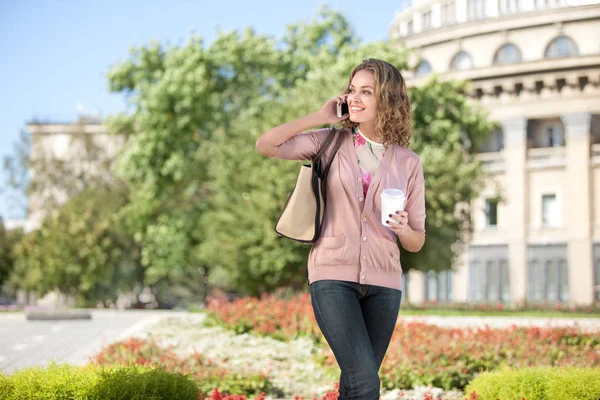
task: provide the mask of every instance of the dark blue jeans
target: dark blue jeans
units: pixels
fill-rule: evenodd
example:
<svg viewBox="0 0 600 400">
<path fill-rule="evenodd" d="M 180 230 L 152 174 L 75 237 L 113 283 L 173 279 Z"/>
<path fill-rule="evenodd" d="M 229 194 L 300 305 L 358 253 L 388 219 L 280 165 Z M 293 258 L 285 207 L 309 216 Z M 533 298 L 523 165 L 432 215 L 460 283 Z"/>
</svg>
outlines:
<svg viewBox="0 0 600 400">
<path fill-rule="evenodd" d="M 334 354 L 341 371 L 339 400 L 378 400 L 380 396 L 380 382 L 378 372 L 390 342 L 398 316 L 403 291 L 393 289 L 344 281 L 325 280 L 313 282 L 310 286 L 312 306 L 319 326 Z"/>
</svg>

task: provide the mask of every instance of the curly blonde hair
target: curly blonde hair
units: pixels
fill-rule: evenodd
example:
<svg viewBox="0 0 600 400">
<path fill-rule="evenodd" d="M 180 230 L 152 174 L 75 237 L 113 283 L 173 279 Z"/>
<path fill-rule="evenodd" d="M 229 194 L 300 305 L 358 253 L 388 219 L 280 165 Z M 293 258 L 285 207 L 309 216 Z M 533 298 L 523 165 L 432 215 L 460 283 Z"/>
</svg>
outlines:
<svg viewBox="0 0 600 400">
<path fill-rule="evenodd" d="M 411 106 L 404 79 L 398 69 L 386 61 L 371 58 L 365 60 L 352 71 L 347 88 L 341 94 L 349 94 L 349 87 L 353 78 L 358 71 L 365 70 L 372 72 L 375 78 L 375 95 L 377 100 L 378 110 L 376 124 L 376 134 L 386 148 L 394 144 L 408 148 L 412 132 L 411 125 Z M 343 128 L 353 128 L 359 124 L 346 119 L 340 123 Z"/>
</svg>

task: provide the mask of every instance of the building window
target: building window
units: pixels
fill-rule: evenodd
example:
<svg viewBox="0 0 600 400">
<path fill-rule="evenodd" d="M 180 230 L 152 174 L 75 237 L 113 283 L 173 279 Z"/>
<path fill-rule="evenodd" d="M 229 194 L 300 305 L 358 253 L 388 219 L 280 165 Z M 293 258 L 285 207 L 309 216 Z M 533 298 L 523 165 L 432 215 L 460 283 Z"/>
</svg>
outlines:
<svg viewBox="0 0 600 400">
<path fill-rule="evenodd" d="M 546 49 L 545 54 L 545 58 L 552 58 L 565 57 L 578 56 L 579 54 L 578 48 L 574 41 L 568 37 L 564 36 L 560 36 L 555 39 L 550 43 Z"/>
<path fill-rule="evenodd" d="M 509 277 L 508 264 L 506 260 L 488 259 L 484 266 L 477 261 L 471 264 L 471 282 L 470 282 L 472 297 L 471 299 L 477 302 L 498 302 L 509 301 L 510 297 Z"/>
<path fill-rule="evenodd" d="M 409 20 L 407 24 L 407 35 L 410 35 L 414 33 L 414 29 L 413 20 Z"/>
<path fill-rule="evenodd" d="M 500 286 L 501 294 L 500 292 L 501 301 L 506 302 L 510 301 L 510 283 L 509 278 L 508 261 L 505 259 L 501 259 L 499 264 L 500 272 Z"/>
<path fill-rule="evenodd" d="M 440 272 L 432 271 L 428 271 L 425 286 L 425 297 L 428 302 L 451 302 L 452 280 L 452 274 L 450 270 L 438 271 Z"/>
<path fill-rule="evenodd" d="M 535 302 L 569 302 L 569 289 L 568 268 L 566 260 L 566 246 L 531 246 L 529 250 L 530 256 L 528 268 L 528 281 L 527 290 L 528 300 Z"/>
<path fill-rule="evenodd" d="M 438 289 L 437 280 L 437 275 L 434 271 L 430 271 L 427 273 L 426 290 L 426 297 L 427 301 L 432 302 L 438 301 L 437 300 L 437 293 Z"/>
<path fill-rule="evenodd" d="M 416 74 L 419 75 L 425 75 L 431 73 L 431 68 L 430 64 L 425 60 L 423 60 L 417 65 L 416 70 Z"/>
<path fill-rule="evenodd" d="M 546 128 L 545 136 L 547 145 L 547 147 L 560 147 L 564 146 L 564 133 L 561 125 L 553 125 Z"/>
<path fill-rule="evenodd" d="M 464 70 L 472 68 L 473 66 L 472 60 L 469 54 L 463 51 L 461 51 L 453 57 L 450 67 L 451 70 Z"/>
<path fill-rule="evenodd" d="M 486 0 L 467 0 L 467 16 L 469 20 L 480 19 L 485 17 L 485 6 Z"/>
<path fill-rule="evenodd" d="M 482 152 L 497 152 L 501 151 L 504 147 L 504 137 L 502 129 L 495 129 L 490 135 L 487 141 L 484 146 L 479 150 Z"/>
<path fill-rule="evenodd" d="M 499 129 L 494 132 L 493 137 L 494 151 L 501 151 L 504 147 L 504 135 L 502 130 L 500 129 Z"/>
<path fill-rule="evenodd" d="M 515 63 L 521 61 L 521 54 L 519 50 L 515 45 L 511 44 L 505 44 L 497 51 L 495 55 L 493 60 L 494 64 L 506 64 Z"/>
<path fill-rule="evenodd" d="M 561 219 L 559 207 L 557 198 L 556 194 L 543 194 L 542 197 L 542 227 L 556 227 L 560 226 Z"/>
<path fill-rule="evenodd" d="M 428 11 L 422 14 L 422 25 L 421 29 L 424 30 L 428 30 L 432 28 L 432 14 L 431 10 Z"/>
<path fill-rule="evenodd" d="M 485 205 L 486 227 L 489 228 L 493 228 L 497 227 L 498 222 L 497 217 L 498 204 L 498 200 L 489 198 L 485 200 Z"/>
<path fill-rule="evenodd" d="M 529 293 L 529 300 L 536 301 L 541 301 L 543 298 L 543 285 L 541 284 L 543 281 L 543 275 L 540 268 L 538 260 L 531 260 L 529 263 L 528 279 Z"/>
<path fill-rule="evenodd" d="M 498 288 L 499 278 L 498 274 L 499 272 L 498 266 L 496 262 L 491 260 L 487 262 L 486 267 L 485 275 L 486 277 L 485 281 L 486 301 L 499 301 L 499 292 Z"/>
<path fill-rule="evenodd" d="M 545 287 L 547 300 L 553 302 L 557 301 L 559 297 L 558 294 L 558 286 L 559 282 L 558 269 L 558 265 L 556 260 L 547 260 L 545 264 L 546 283 Z"/>
<path fill-rule="evenodd" d="M 510 14 L 518 11 L 519 9 L 519 0 L 498 0 L 498 5 L 499 13 L 502 14 Z"/>
<path fill-rule="evenodd" d="M 468 291 L 469 297 L 469 301 L 480 302 L 503 302 L 510 301 L 510 288 L 508 258 L 508 246 L 471 246 L 469 250 L 469 286 Z"/>
<path fill-rule="evenodd" d="M 594 294 L 594 300 L 600 301 L 600 244 L 594 244 L 594 257 L 595 261 L 594 268 L 595 272 L 594 273 L 594 286 L 593 290 Z"/>
<path fill-rule="evenodd" d="M 443 26 L 453 24 L 456 22 L 456 8 L 454 0 L 449 2 L 441 6 L 441 25 Z"/>
<path fill-rule="evenodd" d="M 484 285 L 482 284 L 484 281 L 479 260 L 475 260 L 470 263 L 470 284 L 469 286 L 470 298 L 472 301 L 479 302 L 483 300 L 484 289 L 483 288 Z"/>
<path fill-rule="evenodd" d="M 559 259 L 558 264 L 558 276 L 559 280 L 558 285 L 558 291 L 559 301 L 564 302 L 569 302 L 569 283 L 567 263 L 566 259 Z"/>
</svg>

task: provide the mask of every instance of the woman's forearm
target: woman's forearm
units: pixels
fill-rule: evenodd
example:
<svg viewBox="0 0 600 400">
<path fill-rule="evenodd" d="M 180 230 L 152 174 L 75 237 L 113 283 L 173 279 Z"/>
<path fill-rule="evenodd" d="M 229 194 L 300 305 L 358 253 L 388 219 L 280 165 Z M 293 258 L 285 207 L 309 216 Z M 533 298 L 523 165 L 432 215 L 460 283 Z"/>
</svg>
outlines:
<svg viewBox="0 0 600 400">
<path fill-rule="evenodd" d="M 291 138 L 307 130 L 323 124 L 327 123 L 322 112 L 318 111 L 293 121 L 288 122 L 273 128 L 262 135 L 256 142 L 256 148 L 258 152 L 265 156 L 272 157 L 276 155 L 279 146 Z"/>
<path fill-rule="evenodd" d="M 423 247 L 425 240 L 425 233 L 423 232 L 416 231 L 410 228 L 410 226 L 406 226 L 406 230 L 403 234 L 399 235 L 399 239 L 401 244 L 404 249 L 410 252 L 417 252 Z"/>
</svg>

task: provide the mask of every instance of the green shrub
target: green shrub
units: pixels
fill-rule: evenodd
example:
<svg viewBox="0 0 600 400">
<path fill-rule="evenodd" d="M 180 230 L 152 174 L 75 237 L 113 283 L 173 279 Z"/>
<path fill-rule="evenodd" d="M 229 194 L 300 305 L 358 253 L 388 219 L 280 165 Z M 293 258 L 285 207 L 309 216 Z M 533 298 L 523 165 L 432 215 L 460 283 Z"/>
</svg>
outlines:
<svg viewBox="0 0 600 400">
<path fill-rule="evenodd" d="M 113 343 L 106 347 L 92 359 L 92 363 L 99 365 L 119 365 L 123 366 L 138 365 L 149 367 L 159 367 L 167 371 L 182 373 L 191 377 L 203 393 L 209 393 L 217 386 L 222 392 L 248 395 L 256 395 L 263 392 L 277 396 L 283 392 L 276 388 L 266 375 L 260 371 L 248 369 L 244 370 L 232 370 L 223 365 L 218 364 L 196 352 L 184 356 L 175 353 L 173 346 L 163 347 L 151 340 L 131 338 L 125 341 Z"/>
<path fill-rule="evenodd" d="M 600 400 L 600 368 L 577 368 L 573 367 L 555 368 L 546 367 L 544 368 L 534 368 L 512 369 L 507 368 L 497 371 L 484 373 L 472 380 L 465 390 L 467 394 L 476 392 L 478 400 L 522 400 L 553 400 L 557 399 L 566 400 Z"/>
<path fill-rule="evenodd" d="M 84 400 L 88 399 L 101 400 L 125 399 L 132 400 L 158 400 L 163 399 L 186 400 L 197 400 L 199 396 L 199 390 L 195 383 L 187 376 L 158 369 L 137 366 L 89 367 L 79 367 L 52 364 L 46 368 L 30 368 L 19 371 L 9 376 L 1 376 L 0 381 L 0 399 L 7 400 Z"/>
</svg>

